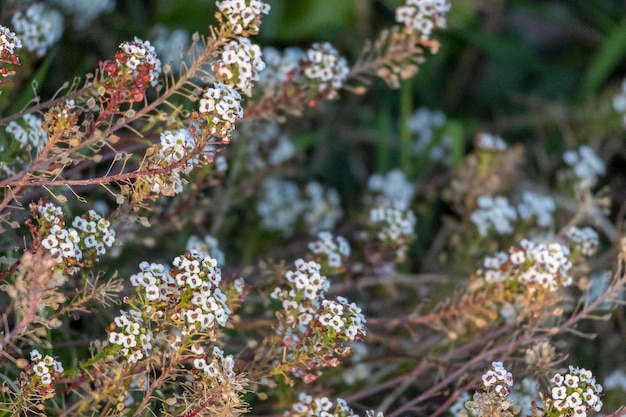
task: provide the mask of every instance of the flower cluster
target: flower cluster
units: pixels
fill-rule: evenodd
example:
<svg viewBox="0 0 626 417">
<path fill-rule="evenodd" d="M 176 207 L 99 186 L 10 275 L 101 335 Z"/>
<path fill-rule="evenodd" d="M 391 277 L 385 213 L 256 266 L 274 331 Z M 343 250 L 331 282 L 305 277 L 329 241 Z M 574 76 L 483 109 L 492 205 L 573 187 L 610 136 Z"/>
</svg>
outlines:
<svg viewBox="0 0 626 417">
<path fill-rule="evenodd" d="M 541 404 L 539 397 L 539 392 L 537 386 L 537 381 L 529 378 L 524 378 L 516 388 L 508 397 L 512 401 L 520 408 L 521 416 L 533 416 L 533 411 L 537 406 Z"/>
<path fill-rule="evenodd" d="M 186 245 L 186 251 L 194 251 L 201 252 L 215 259 L 218 265 L 224 265 L 225 261 L 225 256 L 223 251 L 219 248 L 219 244 L 218 240 L 214 237 L 210 235 L 205 235 L 202 239 L 195 235 L 191 235 L 188 239 Z"/>
<path fill-rule="evenodd" d="M 377 203 L 382 205 L 389 204 L 400 209 L 405 210 L 409 207 L 414 194 L 414 188 L 412 183 L 408 181 L 403 171 L 399 169 L 395 169 L 384 174 L 374 174 L 369 177 L 367 186 L 368 190 L 376 194 Z"/>
<path fill-rule="evenodd" d="M 263 89 L 263 93 L 267 96 L 271 96 L 281 89 L 283 85 L 299 81 L 300 67 L 300 63 L 306 59 L 306 54 L 302 49 L 295 47 L 288 48 L 281 52 L 272 47 L 265 47 L 262 52 L 266 67 L 259 75 L 259 79 L 257 85 Z"/>
<path fill-rule="evenodd" d="M 11 121 L 6 127 L 6 132 L 10 134 L 14 139 L 20 143 L 20 148 L 28 150 L 34 149 L 38 154 L 42 150 L 48 141 L 48 135 L 42 126 L 42 120 L 33 114 L 25 114 L 22 119 L 25 123 L 25 124 L 19 121 Z"/>
<path fill-rule="evenodd" d="M 311 87 L 315 94 L 330 99 L 335 98 L 337 94 L 337 90 L 341 89 L 348 76 L 349 70 L 347 62 L 330 43 L 315 43 L 306 53 L 306 58 L 302 63 L 302 75 L 304 79 L 308 80 L 307 85 Z"/>
<path fill-rule="evenodd" d="M 569 274 L 572 264 L 568 257 L 569 253 L 568 248 L 557 243 L 543 244 L 538 244 L 528 240 L 522 240 L 519 245 L 511 247 L 508 253 L 499 252 L 494 256 L 486 257 L 483 264 L 484 268 L 478 271 L 478 275 L 483 277 L 488 282 L 519 282 L 531 288 L 541 287 L 550 291 L 554 291 L 560 287 L 571 285 L 572 279 Z"/>
<path fill-rule="evenodd" d="M 481 151 L 502 152 L 507 150 L 507 146 L 503 139 L 499 136 L 495 135 L 485 132 L 481 132 L 476 136 L 474 146 Z"/>
<path fill-rule="evenodd" d="M 602 391 L 602 386 L 596 382 L 595 378 L 590 371 L 583 368 L 572 367 L 570 364 L 568 373 L 564 375 L 557 373 L 550 381 L 552 386 L 550 397 L 545 399 L 547 409 L 559 411 L 559 415 L 568 415 L 584 417 L 590 412 L 599 412 L 603 404 L 599 396 Z"/>
<path fill-rule="evenodd" d="M 54 9 L 50 8 L 44 3 L 34 3 L 27 8 L 24 12 L 18 10 L 13 16 L 11 21 L 16 33 L 21 40 L 24 48 L 31 52 L 35 52 L 38 57 L 44 56 L 49 48 L 55 44 L 61 37 L 63 33 L 63 17 L 61 13 Z"/>
<path fill-rule="evenodd" d="M 269 177 L 263 181 L 263 194 L 256 207 L 258 213 L 262 218 L 262 226 L 269 230 L 279 230 L 286 236 L 292 235 L 297 221 L 303 214 L 303 219 L 309 233 L 314 234 L 322 230 L 331 230 L 341 218 L 343 214 L 340 204 L 340 198 L 338 192 L 332 188 L 326 189 L 320 184 L 314 181 L 308 183 L 305 187 L 305 195 L 301 196 L 299 188 L 295 182 L 276 179 Z"/>
<path fill-rule="evenodd" d="M 322 185 L 314 181 L 310 181 L 305 188 L 305 204 L 303 214 L 305 224 L 309 233 L 314 234 L 322 230 L 331 230 L 343 216 L 343 212 L 339 194 L 336 190 L 331 188 L 325 189 Z"/>
<path fill-rule="evenodd" d="M 443 112 L 435 110 L 431 110 L 425 107 L 419 107 L 411 116 L 408 120 L 408 127 L 412 134 L 418 137 L 412 148 L 412 152 L 417 155 L 427 153 L 429 159 L 433 161 L 438 161 L 443 160 L 449 149 L 451 138 L 447 134 L 437 139 L 436 134 L 446 121 L 446 117 Z"/>
<path fill-rule="evenodd" d="M 576 151 L 566 151 L 563 155 L 563 159 L 573 170 L 574 175 L 578 181 L 586 181 L 592 186 L 596 184 L 599 177 L 604 175 L 606 171 L 604 163 L 597 155 L 591 147 L 583 145 Z"/>
<path fill-rule="evenodd" d="M 554 200 L 552 197 L 532 192 L 527 191 L 522 193 L 517 207 L 517 211 L 521 219 L 528 221 L 534 218 L 537 225 L 544 228 L 552 225 L 553 219 L 553 214 L 556 209 L 556 205 Z"/>
<path fill-rule="evenodd" d="M 14 74 L 16 72 L 4 66 L 7 64 L 14 65 L 20 65 L 19 58 L 15 54 L 15 50 L 21 48 L 22 46 L 21 40 L 11 31 L 6 27 L 0 25 L 0 76 L 7 77 Z"/>
<path fill-rule="evenodd" d="M 308 244 L 308 247 L 311 252 L 321 258 L 321 262 L 334 270 L 343 268 L 345 262 L 350 255 L 350 246 L 347 240 L 342 236 L 338 236 L 334 237 L 329 231 L 322 231 L 317 234 L 318 239 Z"/>
<path fill-rule="evenodd" d="M 599 237 L 597 232 L 593 229 L 589 227 L 580 228 L 572 227 L 567 231 L 566 236 L 573 244 L 571 248 L 572 252 L 579 252 L 584 256 L 592 256 L 597 252 L 599 243 Z"/>
<path fill-rule="evenodd" d="M 32 363 L 30 368 L 30 372 L 34 373 L 35 377 L 44 385 L 50 386 L 53 380 L 60 378 L 60 376 L 64 371 L 62 363 L 50 355 L 43 356 L 38 350 L 34 349 L 30 353 L 30 358 Z"/>
<path fill-rule="evenodd" d="M 259 80 L 259 72 L 265 68 L 260 47 L 251 43 L 248 38 L 241 37 L 236 40 L 231 41 L 225 45 L 221 58 L 214 66 L 215 76 L 216 81 L 223 84 L 228 87 L 233 88 L 249 96 L 255 81 Z"/>
<path fill-rule="evenodd" d="M 243 109 L 241 105 L 241 96 L 236 90 L 229 88 L 221 83 L 215 83 L 213 87 L 208 87 L 200 100 L 199 112 L 202 119 L 206 124 L 209 132 L 211 136 L 221 139 L 225 143 L 230 142 L 230 133 L 235 127 L 235 122 L 243 117 Z"/>
<path fill-rule="evenodd" d="M 486 372 L 482 376 L 483 384 L 486 390 L 494 392 L 501 397 L 506 397 L 511 392 L 511 388 L 513 384 L 513 378 L 511 373 L 504 368 L 502 362 L 494 361 Z"/>
<path fill-rule="evenodd" d="M 30 163 L 34 153 L 39 154 L 44 148 L 48 140 L 48 133 L 44 130 L 42 120 L 38 117 L 32 114 L 26 114 L 20 119 L 10 122 L 6 125 L 5 129 L 12 139 L 16 141 L 19 145 L 15 147 L 9 143 L 6 154 L 4 145 L 0 144 L 0 158 L 5 160 L 0 165 L 0 169 L 9 176 L 14 175 L 16 171 L 23 169 L 24 165 Z"/>
<path fill-rule="evenodd" d="M 288 317 L 287 322 L 290 328 L 299 329 L 308 325 L 314 320 L 321 307 L 321 303 L 326 293 L 330 287 L 330 283 L 325 276 L 321 275 L 321 265 L 315 262 L 308 262 L 300 259 L 295 262 L 296 271 L 287 271 L 285 276 L 288 284 L 289 289 L 283 289 L 279 286 L 272 292 L 271 297 L 280 301 L 283 310 Z"/>
<path fill-rule="evenodd" d="M 111 12 L 115 7 L 115 0 L 56 0 L 53 2 L 62 9 L 64 13 L 71 14 L 73 18 L 73 23 L 74 29 L 78 31 L 83 30 L 95 19 L 101 14 L 104 13 Z"/>
<path fill-rule="evenodd" d="M 176 132 L 168 131 L 163 132 L 160 136 L 160 145 L 156 145 L 152 147 L 150 152 L 152 155 L 149 168 L 165 168 L 177 163 L 187 158 L 185 162 L 174 168 L 170 169 L 168 173 L 164 175 L 154 175 L 149 178 L 152 192 L 170 196 L 180 193 L 183 189 L 184 180 L 182 179 L 181 174 L 188 174 L 196 166 L 200 164 L 200 158 L 190 156 L 196 146 L 195 140 L 187 129 L 180 129 Z"/>
<path fill-rule="evenodd" d="M 218 385 L 223 386 L 234 381 L 235 381 L 237 375 L 234 369 L 235 362 L 232 355 L 224 355 L 224 352 L 215 345 L 212 350 L 211 359 L 208 363 L 206 358 L 202 356 L 203 350 L 200 346 L 198 354 L 202 355 L 193 361 L 194 368 L 202 371 L 203 376 Z M 243 387 L 240 386 L 237 391 L 242 391 Z"/>
<path fill-rule="evenodd" d="M 110 222 L 91 210 L 79 217 L 75 217 L 72 222 L 72 227 L 65 227 L 65 218 L 61 208 L 51 203 L 41 203 L 31 205 L 32 214 L 38 225 L 38 233 L 42 235 L 41 246 L 49 251 L 56 263 L 68 273 L 75 274 L 82 266 L 91 267 L 100 257 L 106 253 L 106 248 L 110 248 L 115 240 L 115 231 L 110 228 Z"/>
<path fill-rule="evenodd" d="M 234 34 L 245 36 L 258 34 L 260 28 L 262 15 L 270 13 L 270 5 L 260 0 L 223 0 L 215 2 L 218 8 L 216 16 L 226 29 L 230 30 Z"/>
<path fill-rule="evenodd" d="M 326 397 L 313 397 L 303 392 L 302 392 L 298 396 L 299 401 L 293 404 L 290 409 L 283 414 L 284 417 L 359 417 L 347 404 L 345 400 L 338 398 L 334 402 Z M 368 411 L 367 416 L 373 415 L 373 412 Z"/>
<path fill-rule="evenodd" d="M 110 344 L 120 346 L 120 354 L 124 356 L 130 363 L 136 363 L 143 358 L 150 356 L 153 345 L 154 336 L 150 328 L 147 325 L 149 320 L 145 320 L 141 312 L 135 310 L 125 311 L 122 310 L 120 315 L 114 318 L 113 324 L 110 329 L 108 336 L 108 340 Z"/>
<path fill-rule="evenodd" d="M 365 221 L 367 229 L 363 236 L 373 239 L 386 248 L 390 248 L 395 254 L 396 261 L 403 261 L 406 257 L 408 245 L 415 237 L 415 226 L 416 222 L 415 215 L 409 207 L 414 195 L 414 189 L 412 183 L 408 181 L 404 173 L 399 168 L 384 174 L 374 174 L 370 176 L 367 186 L 371 194 L 366 197 L 366 204 L 369 208 L 369 215 Z"/>
<path fill-rule="evenodd" d="M 304 203 L 301 199 L 298 187 L 295 182 L 276 179 L 276 178 L 269 177 L 264 179 L 262 186 L 263 194 L 261 199 L 256 206 L 256 210 L 262 219 L 262 226 L 267 229 L 281 231 L 283 235 L 288 236 L 292 234 L 298 217 L 304 208 Z"/>
<path fill-rule="evenodd" d="M 193 334 L 200 332 L 215 336 L 217 326 L 225 326 L 231 312 L 227 295 L 221 290 L 222 282 L 221 271 L 215 259 L 204 253 L 195 251 L 190 251 L 175 258 L 171 268 L 167 269 L 165 265 L 143 262 L 139 266 L 140 272 L 130 277 L 130 281 L 135 287 L 140 297 L 145 297 L 151 305 L 158 306 L 163 309 L 170 309 L 176 312 L 174 319 L 183 334 Z M 235 289 L 240 292 L 240 286 L 235 284 Z"/>
<path fill-rule="evenodd" d="M 282 327 L 278 329 L 284 340 L 285 346 L 294 349 L 293 355 L 301 353 L 312 355 L 307 362 L 312 361 L 313 366 L 335 366 L 339 363 L 332 357 L 332 353 L 344 355 L 350 350 L 344 348 L 342 342 L 353 343 L 360 338 L 365 335 L 365 318 L 357 305 L 342 297 L 332 300 L 325 298 L 330 285 L 326 277 L 321 274 L 321 265 L 313 261 L 307 262 L 299 258 L 295 263 L 296 270 L 286 272 L 287 288 L 276 287 L 270 296 L 281 302 L 281 308 L 277 314 L 281 320 Z M 292 369 L 294 373 L 298 374 L 298 369 Z"/>
<path fill-rule="evenodd" d="M 414 214 L 410 209 L 399 207 L 394 204 L 383 204 L 373 208 L 369 211 L 368 228 L 368 234 L 376 239 L 385 247 L 391 248 L 395 253 L 395 259 L 402 262 L 406 257 L 409 243 L 413 241 L 415 237 L 415 231 L 416 219 Z"/>
<path fill-rule="evenodd" d="M 123 65 L 132 71 L 132 75 L 138 78 L 138 82 L 145 86 L 156 86 L 161 72 L 161 63 L 156 54 L 155 48 L 151 45 L 149 41 L 144 41 L 136 37 L 133 41 L 123 42 L 120 46 L 120 51 L 116 55 L 116 60 L 119 65 Z"/>
<path fill-rule="evenodd" d="M 433 28 L 444 28 L 447 26 L 446 15 L 449 12 L 451 5 L 449 0 L 407 0 L 405 5 L 396 9 L 396 21 L 400 24 L 404 25 L 407 31 L 417 31 L 422 34 L 422 38 L 429 38 Z"/>
<path fill-rule="evenodd" d="M 512 223 L 517 220 L 517 213 L 514 207 L 510 205 L 509 201 L 506 197 L 500 196 L 493 197 L 487 196 L 480 196 L 477 200 L 477 208 L 471 213 L 470 218 L 471 222 L 477 226 L 479 234 L 484 237 L 487 236 L 490 230 L 494 230 L 499 234 L 503 235 L 508 234 L 512 234 L 514 230 Z"/>
<path fill-rule="evenodd" d="M 155 49 L 148 41 L 144 41 L 136 37 L 131 41 L 120 43 L 119 50 L 115 55 L 115 62 L 107 62 L 104 66 L 104 71 L 114 78 L 105 82 L 105 87 L 121 87 L 126 88 L 130 91 L 130 95 L 129 99 L 136 102 L 142 101 L 148 88 L 156 86 L 162 69 L 161 62 L 157 57 Z"/>
<path fill-rule="evenodd" d="M 353 343 L 361 337 L 365 335 L 365 324 L 366 320 L 359 307 L 353 302 L 349 302 L 346 298 L 339 296 L 335 300 L 323 299 L 321 302 L 321 308 L 317 313 L 317 321 L 328 330 L 329 337 L 338 338 Z"/>
<path fill-rule="evenodd" d="M 277 166 L 294 157 L 295 153 L 295 148 L 289 136 L 282 132 L 278 124 L 269 122 L 254 123 L 252 127 L 246 130 L 246 137 L 248 140 L 248 145 L 246 161 L 246 166 L 249 171 L 261 170 L 270 167 Z"/>
</svg>

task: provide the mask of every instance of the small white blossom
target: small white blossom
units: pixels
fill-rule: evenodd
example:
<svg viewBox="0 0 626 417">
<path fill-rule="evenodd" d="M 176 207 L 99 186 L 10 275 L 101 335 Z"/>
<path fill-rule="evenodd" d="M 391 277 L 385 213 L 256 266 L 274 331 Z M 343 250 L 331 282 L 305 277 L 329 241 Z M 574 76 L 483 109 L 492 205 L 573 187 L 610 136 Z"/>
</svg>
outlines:
<svg viewBox="0 0 626 417">
<path fill-rule="evenodd" d="M 236 121 L 243 117 L 243 109 L 241 105 L 241 97 L 240 93 L 233 89 L 228 87 L 222 83 L 214 83 L 214 87 L 208 87 L 200 100 L 199 111 L 208 123 L 208 128 L 211 135 L 221 138 L 230 138 L 230 132 L 234 129 Z"/>
<path fill-rule="evenodd" d="M 552 197 L 528 191 L 522 194 L 517 208 L 520 218 L 526 221 L 534 219 L 539 227 L 548 227 L 552 225 L 553 219 L 553 214 L 556 209 L 556 205 Z"/>
<path fill-rule="evenodd" d="M 583 145 L 576 151 L 568 151 L 563 154 L 563 159 L 572 169 L 575 177 L 580 181 L 587 181 L 592 186 L 596 184 L 599 177 L 604 175 L 606 173 L 606 169 L 604 163 L 597 155 L 591 147 Z"/>
<path fill-rule="evenodd" d="M 115 7 L 115 0 L 53 0 L 53 3 L 61 7 L 64 12 L 72 15 L 73 21 L 74 29 L 78 31 L 86 29 L 89 24 L 101 14 L 113 11 Z"/>
<path fill-rule="evenodd" d="M 558 287 L 571 285 L 572 279 L 569 274 L 572 264 L 568 257 L 570 249 L 557 243 L 545 244 L 538 244 L 528 240 L 522 240 L 519 245 L 511 247 L 508 253 L 500 252 L 494 256 L 486 257 L 483 264 L 483 268 L 478 273 L 488 282 L 503 282 L 509 280 L 518 281 L 532 288 L 539 286 L 554 292 Z"/>
<path fill-rule="evenodd" d="M 579 228 L 573 227 L 567 230 L 566 236 L 573 244 L 573 250 L 578 250 L 583 256 L 592 256 L 597 252 L 599 243 L 599 237 L 597 232 L 593 229 L 589 227 Z"/>
<path fill-rule="evenodd" d="M 219 243 L 216 238 L 210 235 L 205 235 L 202 239 L 195 235 L 191 235 L 188 239 L 186 245 L 186 250 L 195 250 L 199 252 L 202 252 L 208 255 L 212 258 L 216 260 L 217 264 L 223 266 L 225 262 L 225 258 L 224 253 L 219 247 Z"/>
<path fill-rule="evenodd" d="M 486 389 L 493 389 L 496 393 L 502 397 L 506 397 L 510 392 L 510 388 L 513 384 L 512 374 L 504 368 L 502 362 L 493 361 L 491 366 L 482 376 L 483 385 L 484 385 Z"/>
<path fill-rule="evenodd" d="M 262 53 L 260 47 L 251 43 L 250 39 L 241 37 L 236 40 L 233 40 L 224 46 L 222 57 L 214 67 L 216 74 L 216 81 L 222 83 L 226 86 L 237 90 L 244 94 L 250 96 L 252 87 L 259 78 L 259 72 L 265 68 L 265 64 L 262 59 Z"/>
<path fill-rule="evenodd" d="M 307 205 L 301 200 L 299 190 L 297 184 L 291 181 L 286 181 L 268 177 L 263 181 L 262 188 L 263 193 L 259 201 L 256 206 L 256 210 L 262 219 L 262 226 L 267 229 L 281 231 L 283 235 L 288 236 L 292 234 L 298 217 Z"/>
<path fill-rule="evenodd" d="M 382 202 L 387 202 L 391 201 L 394 207 L 401 210 L 407 210 L 414 195 L 414 188 L 412 183 L 408 181 L 404 173 L 400 169 L 395 169 L 384 174 L 372 174 L 368 180 L 368 190 L 376 194 L 379 204 L 386 204 Z"/>
<path fill-rule="evenodd" d="M 331 230 L 343 216 L 343 211 L 341 207 L 340 197 L 337 191 L 331 188 L 326 189 L 320 184 L 314 181 L 310 181 L 305 188 L 305 198 L 303 211 L 304 221 L 310 234 L 314 234 L 322 230 Z"/>
<path fill-rule="evenodd" d="M 439 161 L 444 159 L 451 146 L 451 137 L 448 135 L 444 135 L 440 138 L 436 138 L 436 134 L 446 122 L 446 117 L 443 112 L 436 110 L 431 110 L 425 107 L 420 107 L 412 114 L 408 120 L 408 127 L 412 134 L 418 137 L 413 145 L 412 152 L 417 155 L 421 155 L 428 151 L 428 158 L 433 161 Z"/>
<path fill-rule="evenodd" d="M 303 65 L 304 69 L 302 73 L 304 79 L 308 80 L 312 87 L 327 98 L 331 99 L 337 97 L 337 92 L 343 85 L 347 78 L 349 70 L 347 62 L 330 43 L 315 43 L 306 53 L 306 59 Z"/>
<path fill-rule="evenodd" d="M 451 6 L 449 0 L 407 0 L 404 6 L 401 6 L 396 9 L 396 21 L 405 26 L 406 30 L 411 31 L 419 31 L 424 39 L 429 37 L 433 28 L 447 28 L 446 14 L 449 12 Z"/>
<path fill-rule="evenodd" d="M 215 2 L 219 11 L 223 17 L 226 27 L 230 29 L 235 34 L 241 35 L 252 34 L 257 34 L 260 28 L 262 15 L 270 13 L 270 5 L 260 0 L 224 0 Z"/>
<path fill-rule="evenodd" d="M 6 132 L 12 136 L 14 140 L 18 141 L 24 149 L 29 150 L 34 149 L 38 154 L 42 150 L 48 141 L 48 134 L 42 127 L 42 120 L 32 114 L 27 114 L 23 116 L 22 121 L 11 121 L 6 127 Z"/>
<path fill-rule="evenodd" d="M 269 96 L 272 95 L 286 84 L 300 81 L 300 62 L 306 59 L 306 55 L 304 51 L 299 48 L 293 47 L 288 48 L 281 52 L 274 48 L 270 47 L 265 47 L 262 51 L 266 66 L 264 70 L 260 72 L 257 86 L 263 89 L 264 94 Z"/>
<path fill-rule="evenodd" d="M 487 236 L 490 230 L 495 230 L 498 234 L 503 235 L 512 234 L 514 230 L 513 226 L 513 222 L 517 220 L 517 213 L 506 197 L 498 196 L 494 198 L 487 196 L 480 196 L 477 201 L 477 207 L 470 216 L 470 220 L 476 225 L 481 236 Z"/>
<path fill-rule="evenodd" d="M 483 151 L 499 152 L 507 150 L 507 146 L 503 139 L 499 136 L 495 135 L 485 132 L 481 132 L 476 136 L 475 143 L 476 148 Z"/>
<path fill-rule="evenodd" d="M 308 246 L 312 253 L 318 255 L 325 257 L 329 268 L 341 268 L 343 263 L 343 258 L 349 257 L 350 253 L 350 247 L 348 242 L 344 237 L 340 236 L 333 237 L 332 233 L 326 231 L 322 231 L 317 234 L 318 239 L 308 244 Z"/>
<path fill-rule="evenodd" d="M 157 57 L 154 46 L 148 41 L 144 41 L 137 37 L 132 41 L 124 42 L 120 44 L 121 57 L 117 58 L 118 62 L 124 65 L 132 71 L 132 74 L 136 76 L 142 73 L 142 67 L 150 68 L 148 71 L 149 81 L 141 80 L 149 84 L 153 87 L 157 85 L 159 77 L 161 73 L 161 62 Z"/>
<path fill-rule="evenodd" d="M 62 14 L 56 10 L 43 3 L 34 3 L 28 7 L 25 11 L 17 11 L 12 17 L 11 22 L 25 49 L 36 53 L 38 57 L 44 56 L 50 47 L 51 47 L 61 38 L 64 27 Z"/>
</svg>

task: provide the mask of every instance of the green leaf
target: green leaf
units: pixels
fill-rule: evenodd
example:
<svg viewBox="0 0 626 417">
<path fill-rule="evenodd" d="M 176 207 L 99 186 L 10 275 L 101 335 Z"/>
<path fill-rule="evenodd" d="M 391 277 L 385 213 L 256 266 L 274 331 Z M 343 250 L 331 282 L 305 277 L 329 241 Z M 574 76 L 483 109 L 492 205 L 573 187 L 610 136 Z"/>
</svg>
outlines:
<svg viewBox="0 0 626 417">
<path fill-rule="evenodd" d="M 583 86 L 580 91 L 581 97 L 597 90 L 601 84 L 605 82 L 606 80 L 626 56 L 626 17 L 609 34 L 603 41 L 597 54 L 591 62 L 583 82 Z"/>
<path fill-rule="evenodd" d="M 18 394 L 19 394 L 20 390 L 19 388 L 12 379 L 10 379 L 7 375 L 0 373 L 0 379 L 4 380 L 6 384 L 10 387 L 13 393 Z"/>
</svg>

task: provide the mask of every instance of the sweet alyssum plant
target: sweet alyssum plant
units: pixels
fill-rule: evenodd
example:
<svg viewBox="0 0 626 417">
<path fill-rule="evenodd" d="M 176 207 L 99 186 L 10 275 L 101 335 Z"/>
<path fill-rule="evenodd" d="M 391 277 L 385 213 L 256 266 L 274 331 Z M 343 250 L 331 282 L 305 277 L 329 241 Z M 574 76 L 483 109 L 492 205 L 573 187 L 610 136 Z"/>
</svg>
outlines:
<svg viewBox="0 0 626 417">
<path fill-rule="evenodd" d="M 161 29 L 153 43 L 138 37 L 122 42 L 114 56 L 104 58 L 93 72 L 62 85 L 53 97 L 39 97 L 14 113 L 8 111 L 10 99 L 27 85 L 24 77 L 61 37 L 64 13 L 79 28 L 115 5 L 111 2 L 12 3 L 4 12 L 0 35 L 2 155 L 0 165 L 2 243 L 0 369 L 0 415 L 116 416 L 129 415 L 209 416 L 282 413 L 286 416 L 379 416 L 460 414 L 478 416 L 583 416 L 602 409 L 602 389 L 590 371 L 570 365 L 568 371 L 552 341 L 575 333 L 582 320 L 601 318 L 619 302 L 624 283 L 624 242 L 612 253 L 615 264 L 607 284 L 594 294 L 584 284 L 587 259 L 596 255 L 600 238 L 588 220 L 610 221 L 590 191 L 605 167 L 590 147 L 568 150 L 560 173 L 561 195 L 552 196 L 515 188 L 523 153 L 492 134 L 480 134 L 447 188 L 446 200 L 455 212 L 447 253 L 471 270 L 454 290 L 439 294 L 435 283 L 401 272 L 400 262 L 421 256 L 412 249 L 417 224 L 415 183 L 400 169 L 370 175 L 358 214 L 344 212 L 340 193 L 315 180 L 304 185 L 279 175 L 297 155 L 283 126 L 343 94 L 364 93 L 377 76 L 393 87 L 415 75 L 424 58 L 441 47 L 432 30 L 445 28 L 450 3 L 443 0 L 410 0 L 395 10 L 396 26 L 382 31 L 351 65 L 330 43 L 315 43 L 308 50 L 263 48 L 253 43 L 271 6 L 260 0 L 217 0 L 214 24 L 202 35 L 187 36 Z M 219 244 L 245 245 L 247 223 L 234 228 L 243 207 L 254 207 L 259 228 L 273 231 L 285 244 L 295 238 L 295 249 L 230 269 Z M 530 383 L 540 383 L 529 407 L 514 398 L 513 377 L 502 364 L 513 362 Z M 156 243 L 174 233 L 186 237 L 172 257 Z M 203 237 L 190 232 L 198 215 L 211 218 L 211 227 Z M 418 113 L 420 134 L 441 123 L 427 113 Z M 92 321 L 79 336 L 73 325 L 77 319 Z M 137 243 L 151 248 L 145 259 L 137 255 Z M 569 215 L 567 223 L 557 220 L 556 211 Z M 214 238 L 229 229 L 225 241 Z"/>
</svg>

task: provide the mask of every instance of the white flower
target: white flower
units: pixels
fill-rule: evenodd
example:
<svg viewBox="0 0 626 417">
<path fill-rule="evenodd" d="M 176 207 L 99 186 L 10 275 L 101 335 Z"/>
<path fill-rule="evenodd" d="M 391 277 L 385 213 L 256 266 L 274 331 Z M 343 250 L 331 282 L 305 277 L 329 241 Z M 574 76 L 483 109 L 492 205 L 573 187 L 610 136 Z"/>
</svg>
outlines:
<svg viewBox="0 0 626 417">
<path fill-rule="evenodd" d="M 603 161 L 599 158 L 591 147 L 583 145 L 576 151 L 568 151 L 564 153 L 563 158 L 566 163 L 573 168 L 573 172 L 576 178 L 581 181 L 588 181 L 591 186 L 595 185 L 599 177 L 605 175 L 606 169 Z"/>
<path fill-rule="evenodd" d="M 161 70 L 161 62 L 157 57 L 155 49 L 150 43 L 149 41 L 144 41 L 137 37 L 135 37 L 133 41 L 122 42 L 119 47 L 121 52 L 125 55 L 126 61 L 121 63 L 132 70 L 132 75 L 138 75 L 142 72 L 138 68 L 146 65 L 152 67 L 148 73 L 149 79 L 147 82 L 153 87 L 157 85 Z M 141 81 L 146 84 L 146 79 Z"/>
<path fill-rule="evenodd" d="M 11 22 L 25 49 L 35 52 L 39 58 L 44 56 L 49 48 L 55 44 L 61 37 L 63 32 L 63 17 L 61 13 L 54 9 L 50 8 L 44 3 L 33 3 L 24 11 L 17 11 L 12 17 Z"/>
<path fill-rule="evenodd" d="M 414 188 L 412 183 L 408 181 L 404 173 L 400 169 L 396 169 L 383 174 L 372 174 L 368 180 L 368 189 L 387 201 L 393 201 L 393 206 L 401 210 L 405 210 L 409 208 L 412 199 L 414 195 Z"/>
<path fill-rule="evenodd" d="M 281 231 L 283 235 L 288 236 L 292 234 L 299 215 L 304 209 L 306 205 L 301 199 L 297 184 L 293 182 L 276 179 L 268 176 L 263 182 L 262 187 L 263 194 L 256 206 L 256 210 L 262 219 L 262 226 L 267 229 Z"/>
<path fill-rule="evenodd" d="M 316 87 L 318 92 L 324 93 L 325 97 L 331 99 L 337 97 L 337 91 L 342 87 L 348 76 L 349 70 L 347 62 L 330 43 L 315 43 L 306 53 L 306 60 L 304 64 L 303 78 L 308 79 L 312 86 Z"/>
<path fill-rule="evenodd" d="M 45 385 L 49 385 L 52 383 L 52 379 L 51 375 L 47 373 L 48 374 L 45 374 L 41 375 L 41 382 Z"/>
<path fill-rule="evenodd" d="M 435 2 L 431 0 L 407 0 L 404 6 L 401 6 L 396 9 L 396 21 L 404 26 L 408 31 L 417 31 L 421 33 L 423 38 L 428 38 L 431 32 L 434 27 L 443 28 L 447 27 L 446 15 L 451 8 L 449 0 Z"/>
<path fill-rule="evenodd" d="M 481 236 L 486 236 L 490 230 L 495 230 L 498 234 L 503 235 L 512 234 L 514 230 L 512 222 L 517 221 L 517 214 L 515 210 L 510 204 L 506 197 L 498 196 L 494 198 L 487 196 L 480 196 L 477 201 L 477 208 L 470 216 L 470 220 L 476 225 Z"/>
<path fill-rule="evenodd" d="M 38 376 L 42 376 L 49 373 L 49 369 L 43 361 L 39 362 L 37 362 L 32 368 L 33 372 Z"/>
</svg>

